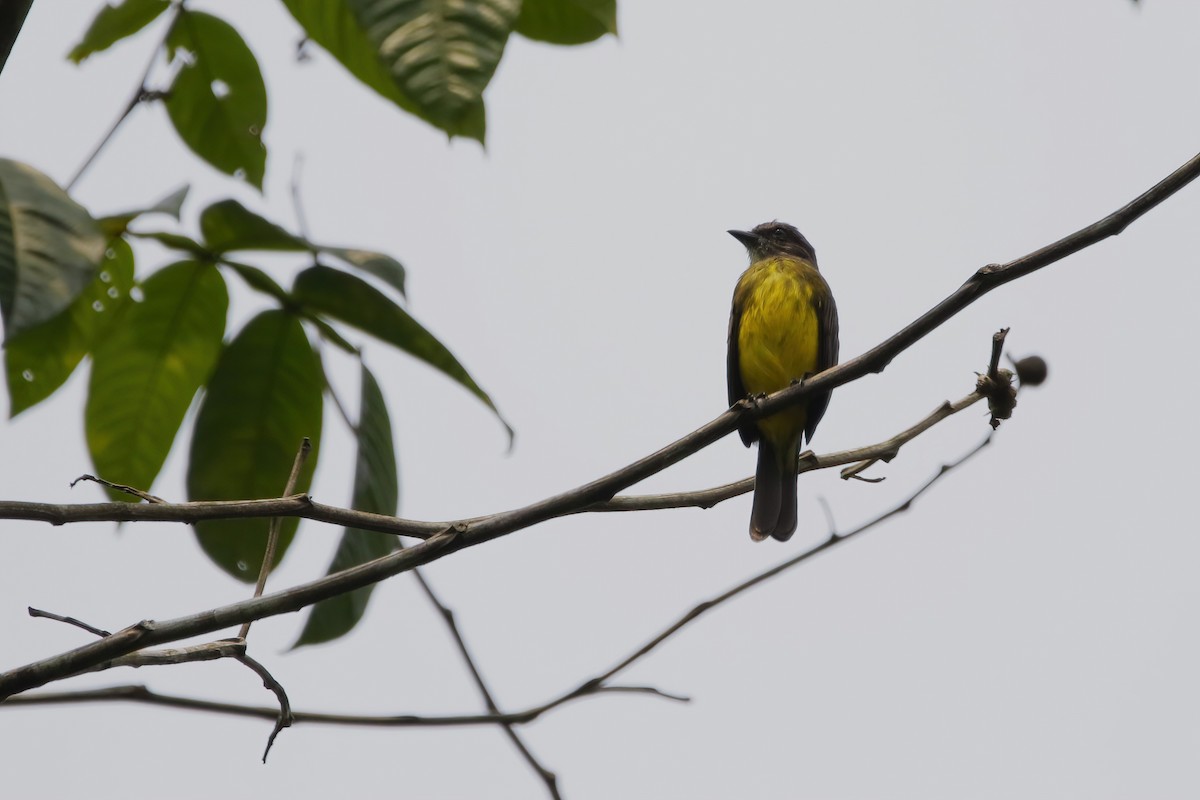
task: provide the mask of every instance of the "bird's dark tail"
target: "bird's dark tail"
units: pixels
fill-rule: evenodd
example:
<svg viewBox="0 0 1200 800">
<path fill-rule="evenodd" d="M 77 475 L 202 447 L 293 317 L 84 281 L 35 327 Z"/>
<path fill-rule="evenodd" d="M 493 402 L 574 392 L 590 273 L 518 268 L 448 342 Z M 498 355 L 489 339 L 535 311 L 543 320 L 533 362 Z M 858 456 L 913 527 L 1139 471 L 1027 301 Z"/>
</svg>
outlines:
<svg viewBox="0 0 1200 800">
<path fill-rule="evenodd" d="M 794 446 L 785 447 L 791 458 L 781 458 L 776 448 L 763 436 L 758 443 L 758 455 L 750 530 L 751 539 L 761 541 L 769 537 L 782 541 L 790 539 L 797 526 L 797 457 Z"/>
</svg>

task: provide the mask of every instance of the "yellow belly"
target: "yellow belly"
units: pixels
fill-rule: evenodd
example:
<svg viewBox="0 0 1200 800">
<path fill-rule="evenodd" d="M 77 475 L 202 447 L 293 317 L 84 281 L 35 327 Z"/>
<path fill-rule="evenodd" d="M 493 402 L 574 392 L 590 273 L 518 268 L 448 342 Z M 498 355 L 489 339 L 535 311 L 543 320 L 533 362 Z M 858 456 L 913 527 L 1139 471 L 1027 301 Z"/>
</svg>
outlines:
<svg viewBox="0 0 1200 800">
<path fill-rule="evenodd" d="M 741 375 L 744 388 L 751 395 L 768 394 L 784 388 L 817 369 L 820 324 L 812 300 L 812 287 L 793 260 L 760 261 L 741 279 L 748 282 L 737 336 Z M 806 421 L 806 410 L 800 406 L 758 421 L 759 430 L 774 442 L 782 444 L 800 436 Z"/>
</svg>

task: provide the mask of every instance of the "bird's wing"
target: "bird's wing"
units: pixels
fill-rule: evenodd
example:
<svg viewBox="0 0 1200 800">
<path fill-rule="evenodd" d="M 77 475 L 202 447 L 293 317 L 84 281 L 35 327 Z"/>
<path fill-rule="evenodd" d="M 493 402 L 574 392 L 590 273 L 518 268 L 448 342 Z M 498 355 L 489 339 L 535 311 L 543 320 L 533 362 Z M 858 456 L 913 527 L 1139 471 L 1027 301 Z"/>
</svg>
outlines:
<svg viewBox="0 0 1200 800">
<path fill-rule="evenodd" d="M 837 364 L 839 353 L 839 325 L 836 304 L 827 283 L 822 291 L 816 293 L 814 297 L 819 319 L 819 335 L 817 372 L 821 372 Z M 827 409 L 831 393 L 827 391 L 813 396 L 808 405 L 805 429 L 806 440 L 810 442 L 816 428 Z"/>
<path fill-rule="evenodd" d="M 738 334 L 741 320 L 742 302 L 739 291 L 735 290 L 728 330 L 727 357 L 727 378 L 728 398 L 730 406 L 746 398 L 747 393 L 742 381 L 740 366 L 740 357 L 738 343 Z M 747 447 L 758 439 L 758 427 L 751 421 L 739 425 L 739 433 L 743 442 Z"/>
</svg>

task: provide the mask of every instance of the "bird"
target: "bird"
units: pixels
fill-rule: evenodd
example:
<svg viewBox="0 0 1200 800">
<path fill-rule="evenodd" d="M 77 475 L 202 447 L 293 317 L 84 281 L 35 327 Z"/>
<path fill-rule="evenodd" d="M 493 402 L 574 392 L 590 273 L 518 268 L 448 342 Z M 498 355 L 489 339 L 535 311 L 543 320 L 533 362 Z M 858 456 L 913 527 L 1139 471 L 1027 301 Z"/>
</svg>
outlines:
<svg viewBox="0 0 1200 800">
<path fill-rule="evenodd" d="M 745 399 L 776 392 L 838 364 L 839 326 L 836 304 L 829 285 L 818 270 L 815 251 L 807 239 L 791 224 L 772 220 L 748 230 L 727 231 L 746 247 L 751 264 L 740 277 L 734 290 L 728 331 L 727 364 L 728 399 L 731 406 Z M 790 539 L 797 526 L 797 484 L 799 451 L 803 442 L 810 441 L 829 404 L 830 391 L 812 394 L 801 404 L 761 419 L 746 421 L 738 427 L 744 445 L 759 442 L 750 527 L 751 540 L 760 541 L 772 537 L 781 542 Z"/>
</svg>

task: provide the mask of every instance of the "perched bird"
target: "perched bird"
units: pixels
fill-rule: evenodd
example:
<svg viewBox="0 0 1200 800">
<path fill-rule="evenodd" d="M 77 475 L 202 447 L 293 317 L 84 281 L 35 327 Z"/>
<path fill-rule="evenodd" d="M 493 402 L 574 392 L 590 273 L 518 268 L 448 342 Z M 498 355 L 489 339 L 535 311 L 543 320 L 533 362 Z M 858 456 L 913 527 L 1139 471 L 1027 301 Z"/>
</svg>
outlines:
<svg viewBox="0 0 1200 800">
<path fill-rule="evenodd" d="M 751 264 L 738 281 L 734 292 L 728 337 L 727 366 L 728 399 L 731 405 L 747 397 L 773 393 L 837 364 L 839 347 L 837 311 L 831 290 L 818 270 L 814 249 L 794 226 L 776 221 L 761 224 L 749 231 L 729 230 L 747 249 Z M 822 392 L 787 410 L 740 426 L 739 432 L 746 447 L 758 440 L 759 446 L 750 529 L 751 538 L 759 542 L 769 537 L 786 542 L 797 526 L 797 480 L 798 458 L 803 441 L 810 440 L 827 407 L 830 393 Z"/>
</svg>

